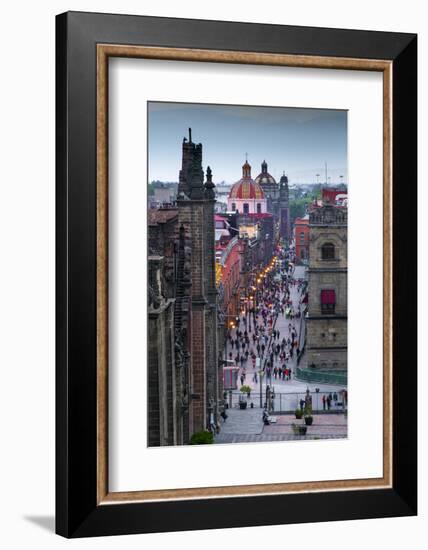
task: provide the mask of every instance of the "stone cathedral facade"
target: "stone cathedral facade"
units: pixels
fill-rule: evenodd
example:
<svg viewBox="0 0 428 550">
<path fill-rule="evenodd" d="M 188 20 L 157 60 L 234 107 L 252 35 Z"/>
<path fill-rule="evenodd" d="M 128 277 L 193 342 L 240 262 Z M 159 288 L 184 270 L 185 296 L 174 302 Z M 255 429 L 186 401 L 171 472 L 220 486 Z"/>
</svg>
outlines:
<svg viewBox="0 0 428 550">
<path fill-rule="evenodd" d="M 307 366 L 315 371 L 325 371 L 341 373 L 346 375 L 347 369 L 347 208 L 334 206 L 328 203 L 321 207 L 313 209 L 309 215 L 309 228 L 308 315 L 306 320 L 307 332 L 306 350 Z"/>
<path fill-rule="evenodd" d="M 205 176 L 202 167 L 202 144 L 193 143 L 190 129 L 188 138 L 184 138 L 182 146 L 182 166 L 180 171 L 176 205 L 169 209 L 169 223 L 161 223 L 165 217 L 165 210 L 160 209 L 151 213 L 155 223 L 149 226 L 149 260 L 157 274 L 150 274 L 153 270 L 149 268 L 149 446 L 187 444 L 192 434 L 218 424 L 219 398 L 222 394 L 222 381 L 219 366 L 218 316 L 215 270 L 214 186 L 209 166 Z"/>
</svg>

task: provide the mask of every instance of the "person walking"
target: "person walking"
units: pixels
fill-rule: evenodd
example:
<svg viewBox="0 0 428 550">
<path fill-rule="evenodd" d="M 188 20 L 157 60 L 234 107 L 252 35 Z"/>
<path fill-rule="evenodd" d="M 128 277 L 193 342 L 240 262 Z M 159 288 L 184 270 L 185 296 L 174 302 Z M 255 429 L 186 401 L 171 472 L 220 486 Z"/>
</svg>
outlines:
<svg viewBox="0 0 428 550">
<path fill-rule="evenodd" d="M 326 398 L 325 393 L 322 398 L 323 408 L 324 412 L 326 409 Z"/>
</svg>

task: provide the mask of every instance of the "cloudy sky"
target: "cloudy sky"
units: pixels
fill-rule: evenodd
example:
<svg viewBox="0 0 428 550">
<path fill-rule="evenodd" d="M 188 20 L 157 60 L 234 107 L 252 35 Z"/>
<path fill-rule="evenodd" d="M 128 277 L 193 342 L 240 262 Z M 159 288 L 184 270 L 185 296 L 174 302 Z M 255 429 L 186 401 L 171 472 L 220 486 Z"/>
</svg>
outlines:
<svg viewBox="0 0 428 550">
<path fill-rule="evenodd" d="M 316 174 L 320 174 L 319 181 L 325 182 L 325 164 L 327 162 L 329 183 L 339 183 L 343 174 L 343 181 L 347 183 L 347 111 L 333 110 L 235 106 L 150 102 L 148 106 L 149 130 L 149 180 L 178 181 L 178 175 L 181 165 L 181 141 L 188 133 L 188 128 L 192 127 L 192 141 L 203 144 L 203 168 L 210 166 L 213 172 L 213 181 L 218 183 L 222 181 L 232 183 L 240 179 L 246 152 L 252 168 L 252 178 L 256 177 L 261 170 L 260 166 L 264 158 L 268 164 L 268 171 L 278 180 L 285 170 L 291 184 L 312 183 L 317 180 Z"/>
</svg>

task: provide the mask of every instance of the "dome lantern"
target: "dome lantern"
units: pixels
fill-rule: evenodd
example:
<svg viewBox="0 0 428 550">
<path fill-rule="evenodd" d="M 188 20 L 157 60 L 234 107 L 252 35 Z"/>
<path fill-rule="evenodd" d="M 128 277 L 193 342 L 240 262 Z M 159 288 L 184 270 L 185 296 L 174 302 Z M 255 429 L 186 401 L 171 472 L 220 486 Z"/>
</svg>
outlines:
<svg viewBox="0 0 428 550">
<path fill-rule="evenodd" d="M 264 188 L 268 190 L 277 188 L 277 184 L 275 179 L 273 177 L 268 171 L 268 163 L 264 160 L 261 165 L 261 172 L 255 179 L 256 183 L 260 184 Z"/>
</svg>

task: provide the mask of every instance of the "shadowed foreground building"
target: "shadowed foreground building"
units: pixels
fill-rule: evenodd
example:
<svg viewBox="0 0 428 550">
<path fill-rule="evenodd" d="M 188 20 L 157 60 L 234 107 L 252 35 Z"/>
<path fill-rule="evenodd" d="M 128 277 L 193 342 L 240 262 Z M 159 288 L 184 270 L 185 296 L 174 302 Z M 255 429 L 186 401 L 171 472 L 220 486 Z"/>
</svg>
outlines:
<svg viewBox="0 0 428 550">
<path fill-rule="evenodd" d="M 219 364 L 219 354 L 215 268 L 214 187 L 210 168 L 207 169 L 205 182 L 202 167 L 202 145 L 193 143 L 190 130 L 188 140 L 184 138 L 182 149 L 182 168 L 180 172 L 176 207 L 149 212 L 149 343 L 148 446 L 187 444 L 192 434 L 218 422 L 219 400 L 222 391 Z"/>
</svg>

